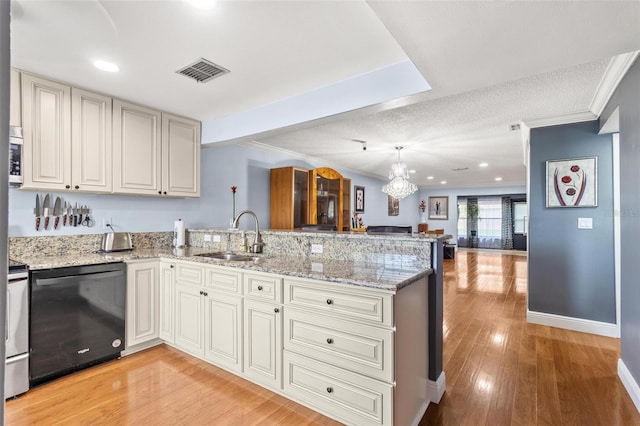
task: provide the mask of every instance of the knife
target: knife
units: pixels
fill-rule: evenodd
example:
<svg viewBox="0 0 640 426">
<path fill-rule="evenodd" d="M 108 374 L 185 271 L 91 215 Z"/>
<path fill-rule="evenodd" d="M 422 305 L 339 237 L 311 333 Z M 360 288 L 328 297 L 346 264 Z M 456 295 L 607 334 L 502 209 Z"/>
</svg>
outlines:
<svg viewBox="0 0 640 426">
<path fill-rule="evenodd" d="M 70 203 L 69 203 L 67 208 L 68 222 L 68 226 L 72 226 L 73 224 L 73 208 L 72 208 Z"/>
<path fill-rule="evenodd" d="M 50 207 L 50 195 L 46 193 L 43 204 L 43 214 L 45 219 L 44 222 L 44 230 L 48 230 L 49 223 Z"/>
<path fill-rule="evenodd" d="M 64 205 L 64 206 L 62 210 L 63 214 L 63 226 L 66 226 L 67 218 L 67 214 L 68 210 L 67 207 L 67 203 L 65 200 Z"/>
<path fill-rule="evenodd" d="M 82 224 L 83 211 L 83 207 L 82 204 L 78 210 L 78 218 L 77 222 L 79 226 L 80 225 Z M 77 203 L 76 206 L 77 208 Z"/>
<path fill-rule="evenodd" d="M 42 213 L 42 209 L 40 203 L 39 194 L 36 194 L 35 208 L 34 212 L 35 212 L 36 219 L 36 223 L 35 225 L 36 231 L 39 231 Z"/>
<path fill-rule="evenodd" d="M 56 230 L 58 227 L 59 222 L 61 213 L 61 201 L 60 197 L 56 197 L 53 210 L 53 216 L 55 216 L 54 225 L 53 229 Z"/>
</svg>

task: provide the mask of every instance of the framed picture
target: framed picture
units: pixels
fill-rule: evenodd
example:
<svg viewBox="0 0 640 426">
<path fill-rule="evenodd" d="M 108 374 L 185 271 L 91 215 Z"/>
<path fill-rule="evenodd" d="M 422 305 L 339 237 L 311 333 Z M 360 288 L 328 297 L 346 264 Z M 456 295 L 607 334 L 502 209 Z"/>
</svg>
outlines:
<svg viewBox="0 0 640 426">
<path fill-rule="evenodd" d="M 433 197 L 429 197 L 428 208 L 428 220 L 448 220 L 448 196 L 435 196 Z"/>
<path fill-rule="evenodd" d="M 565 207 L 597 207 L 597 157 L 586 157 L 582 158 L 557 160 L 548 160 L 546 163 L 546 208 Z"/>
<path fill-rule="evenodd" d="M 365 209 L 365 186 L 360 186 L 354 185 L 354 195 L 355 193 L 354 202 L 354 213 L 364 213 Z"/>
<path fill-rule="evenodd" d="M 399 199 L 397 199 L 389 195 L 388 196 L 388 216 L 398 216 L 399 214 Z"/>
</svg>

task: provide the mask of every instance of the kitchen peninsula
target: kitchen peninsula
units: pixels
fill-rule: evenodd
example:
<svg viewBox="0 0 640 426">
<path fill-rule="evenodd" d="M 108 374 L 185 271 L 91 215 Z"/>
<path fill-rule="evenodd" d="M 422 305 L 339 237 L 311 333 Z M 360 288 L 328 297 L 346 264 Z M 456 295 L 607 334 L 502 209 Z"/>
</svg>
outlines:
<svg viewBox="0 0 640 426">
<path fill-rule="evenodd" d="M 164 342 L 227 370 L 331 417 L 350 424 L 418 424 L 429 402 L 438 402 L 445 388 L 442 366 L 442 241 L 447 238 L 400 234 L 371 236 L 361 233 L 322 233 L 291 231 L 263 231 L 264 253 L 247 262 L 224 261 L 198 255 L 241 248 L 242 236 L 237 230 L 188 230 L 188 249 L 169 248 L 170 233 L 133 234 L 135 251 L 103 254 L 94 252 L 99 244 L 97 236 L 10 238 L 11 254 L 35 269 L 43 269 L 94 263 L 126 262 L 128 267 L 127 310 L 127 354 Z M 46 245 L 50 249 L 46 256 L 32 256 L 30 247 Z M 86 247 L 80 254 L 69 254 L 63 247 L 80 247 Z"/>
</svg>

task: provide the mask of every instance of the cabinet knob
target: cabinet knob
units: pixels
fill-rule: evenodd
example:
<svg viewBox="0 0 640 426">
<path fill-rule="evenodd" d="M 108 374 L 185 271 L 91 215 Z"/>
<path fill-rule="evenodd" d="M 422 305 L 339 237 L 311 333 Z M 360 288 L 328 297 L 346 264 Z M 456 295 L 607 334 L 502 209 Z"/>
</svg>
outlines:
<svg viewBox="0 0 640 426">
<path fill-rule="evenodd" d="M 333 304 L 333 300 L 332 299 L 328 299 L 327 298 L 326 303 L 329 305 Z"/>
<path fill-rule="evenodd" d="M 331 338 L 327 338 L 326 340 L 328 344 L 333 344 L 334 340 Z"/>
<path fill-rule="evenodd" d="M 202 295 L 205 293 L 202 291 L 200 291 L 199 294 Z"/>
<path fill-rule="evenodd" d="M 204 296 L 208 296 L 208 293 L 206 292 L 203 293 Z"/>
<path fill-rule="evenodd" d="M 158 194 L 162 195 L 162 191 L 158 191 Z"/>
<path fill-rule="evenodd" d="M 77 185 L 76 184 L 74 188 L 77 190 L 79 189 L 79 186 Z"/>
<path fill-rule="evenodd" d="M 165 191 L 162 193 L 165 195 L 168 193 Z"/>
<path fill-rule="evenodd" d="M 72 187 L 69 185 L 65 185 L 66 190 L 67 189 L 70 189 Z"/>
<path fill-rule="evenodd" d="M 333 393 L 333 388 L 331 387 L 327 387 L 327 389 L 326 389 L 328 393 Z"/>
<path fill-rule="evenodd" d="M 170 265 L 170 268 L 174 268 L 174 265 Z"/>
<path fill-rule="evenodd" d="M 264 290 L 263 289 L 263 286 L 260 285 L 256 288 L 260 291 Z"/>
<path fill-rule="evenodd" d="M 274 312 L 277 313 L 279 313 L 280 309 L 279 311 L 279 308 L 274 308 Z"/>
</svg>

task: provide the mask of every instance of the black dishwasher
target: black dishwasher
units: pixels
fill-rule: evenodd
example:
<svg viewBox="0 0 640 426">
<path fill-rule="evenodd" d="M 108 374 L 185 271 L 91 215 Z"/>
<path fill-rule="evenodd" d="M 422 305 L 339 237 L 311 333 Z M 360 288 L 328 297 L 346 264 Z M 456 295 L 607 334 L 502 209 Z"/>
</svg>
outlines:
<svg viewBox="0 0 640 426">
<path fill-rule="evenodd" d="M 124 349 L 125 335 L 125 314 L 126 268 L 124 262 L 106 264 L 79 266 L 30 271 L 30 320 L 29 324 L 30 360 L 30 385 L 33 386 L 86 367 L 111 359 L 117 358 Z"/>
</svg>

